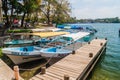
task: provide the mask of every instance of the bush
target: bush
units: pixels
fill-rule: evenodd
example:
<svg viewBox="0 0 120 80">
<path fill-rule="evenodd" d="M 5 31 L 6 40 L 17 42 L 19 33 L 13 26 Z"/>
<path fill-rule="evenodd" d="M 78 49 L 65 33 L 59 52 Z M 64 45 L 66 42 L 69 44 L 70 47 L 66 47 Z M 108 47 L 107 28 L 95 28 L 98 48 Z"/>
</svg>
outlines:
<svg viewBox="0 0 120 80">
<path fill-rule="evenodd" d="M 11 33 L 17 33 L 28 32 L 32 32 L 32 30 L 24 29 L 17 29 L 15 30 L 9 30 L 6 32 Z"/>
<path fill-rule="evenodd" d="M 0 59 L 3 55 L 2 52 L 2 48 L 0 48 Z"/>
</svg>

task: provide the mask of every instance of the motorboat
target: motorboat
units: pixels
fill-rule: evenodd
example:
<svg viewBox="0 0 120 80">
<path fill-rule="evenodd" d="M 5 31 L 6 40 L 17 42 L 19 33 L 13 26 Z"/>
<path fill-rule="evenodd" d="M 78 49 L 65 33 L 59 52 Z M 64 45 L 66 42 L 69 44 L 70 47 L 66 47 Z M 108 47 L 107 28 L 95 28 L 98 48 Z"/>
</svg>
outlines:
<svg viewBox="0 0 120 80">
<path fill-rule="evenodd" d="M 46 43 L 52 41 L 48 38 L 53 37 L 60 35 L 68 34 L 68 32 L 40 32 L 36 33 L 17 33 L 13 34 L 8 38 L 4 41 L 4 45 L 7 46 L 13 45 L 11 46 L 18 45 L 22 45 L 25 44 L 23 45 L 27 44 L 34 45 L 32 44 L 39 43 L 44 43 L 42 42 Z"/>
<path fill-rule="evenodd" d="M 45 59 L 49 61 L 50 60 L 49 64 L 53 64 L 59 60 L 63 58 L 71 53 L 75 50 L 75 46 L 77 41 L 78 40 L 90 34 L 91 33 L 85 32 L 76 32 L 78 33 L 73 33 L 59 36 L 59 38 L 58 38 L 52 42 L 49 43 L 44 46 L 45 47 L 40 50 L 41 56 L 45 58 Z"/>
<path fill-rule="evenodd" d="M 40 52 L 42 57 L 46 58 L 47 60 L 51 58 L 52 56 L 53 60 L 50 62 L 53 62 L 49 64 L 51 64 L 62 58 L 73 52 L 75 50 L 74 46 L 76 45 L 74 45 L 78 39 L 82 38 L 90 34 L 91 33 L 85 32 L 77 32 L 79 33 L 74 33 L 63 35 L 61 35 L 58 39 L 53 42 L 51 42 L 47 44 L 46 43 L 46 47 L 41 49 Z M 66 49 L 65 47 L 68 47 L 70 45 L 72 44 L 73 45 L 71 50 L 71 47 Z M 54 59 L 54 62 L 53 61 Z"/>
<path fill-rule="evenodd" d="M 63 24 L 61 25 L 57 25 L 57 28 L 64 29 L 73 29 L 75 31 L 76 30 L 88 32 L 91 34 L 93 34 L 97 32 L 97 30 L 93 28 L 93 26 L 85 24 Z"/>
<path fill-rule="evenodd" d="M 40 54 L 40 50 L 41 48 L 40 47 L 32 46 L 26 46 L 24 47 L 16 47 L 8 48 L 4 48 L 3 47 L 2 52 L 8 56 L 15 64 L 20 64 L 26 62 L 33 61 L 34 60 L 41 59 L 42 58 Z"/>
<path fill-rule="evenodd" d="M 44 33 L 28 33 L 30 34 L 27 33 L 26 35 L 30 35 L 31 36 L 32 34 L 32 37 L 37 36 L 38 36 L 44 40 L 41 41 L 41 40 L 34 38 L 35 39 L 37 40 L 35 41 L 39 40 L 40 42 L 38 45 L 27 46 L 19 47 L 10 47 L 4 48 L 2 49 L 2 53 L 6 54 L 15 64 L 20 64 L 26 62 L 27 62 L 35 60 L 43 58 L 41 56 L 41 52 L 40 51 L 42 47 L 40 47 L 45 45 L 45 43 L 46 42 L 43 38 L 47 38 L 45 37 L 49 38 L 47 37 L 51 38 L 62 35 L 67 34 L 69 33 L 67 32 L 46 32 Z M 22 45 L 25 43 L 21 43 Z M 51 41 L 53 40 L 52 38 Z M 44 41 L 45 41 L 44 43 L 43 41 Z M 18 46 L 20 46 L 19 44 Z"/>
</svg>

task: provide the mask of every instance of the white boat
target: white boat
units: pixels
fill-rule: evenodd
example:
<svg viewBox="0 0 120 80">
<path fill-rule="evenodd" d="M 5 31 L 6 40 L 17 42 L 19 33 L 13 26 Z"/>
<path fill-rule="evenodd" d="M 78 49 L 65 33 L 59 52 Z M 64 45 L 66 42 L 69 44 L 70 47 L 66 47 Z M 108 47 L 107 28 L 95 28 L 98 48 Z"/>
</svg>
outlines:
<svg viewBox="0 0 120 80">
<path fill-rule="evenodd" d="M 42 49 L 40 50 L 41 54 L 41 56 L 46 57 L 63 57 L 69 54 L 69 53 L 73 53 L 72 52 L 71 50 L 68 50 L 60 48 L 60 49 L 56 47 L 49 47 L 51 48 Z"/>
<path fill-rule="evenodd" d="M 19 45 L 28 44 L 32 44 L 38 42 L 50 42 L 50 40 L 46 38 L 53 37 L 60 35 L 68 34 L 68 32 L 37 32 L 35 33 L 16 33 L 14 34 L 10 37 L 4 41 L 4 45 L 8 46 L 11 45 Z"/>
<path fill-rule="evenodd" d="M 59 39 L 54 42 L 55 43 L 52 42 L 47 44 L 48 48 L 45 48 L 40 50 L 41 54 L 41 56 L 46 57 L 59 57 L 60 54 L 62 57 L 62 54 L 64 58 L 64 55 L 71 53 L 72 53 L 73 50 L 67 50 L 63 48 L 71 44 L 73 44 L 75 43 L 75 41 L 88 35 L 90 34 L 87 32 L 77 32 L 79 33 L 75 33 L 63 35 L 62 34 L 60 38 L 57 38 Z M 62 39 L 64 40 L 61 40 Z"/>
<path fill-rule="evenodd" d="M 18 47 L 8 48 L 4 48 L 3 47 L 2 52 L 8 56 L 15 64 L 20 64 L 26 62 L 33 61 L 34 60 L 41 59 L 42 58 L 40 54 L 40 47 L 31 46 L 27 46 L 25 47 Z"/>
<path fill-rule="evenodd" d="M 20 64 L 26 62 L 32 61 L 35 60 L 43 58 L 41 56 L 40 48 L 41 50 L 41 44 L 39 44 L 39 47 L 34 46 L 30 46 L 18 47 L 14 47 L 10 48 L 12 47 L 4 48 L 2 49 L 2 53 L 6 54 L 15 64 Z M 54 37 L 59 35 L 68 34 L 67 32 L 46 32 L 42 33 L 28 33 L 24 35 L 31 35 L 38 36 L 42 38 L 50 37 Z M 43 41 L 42 42 L 43 44 Z"/>
<path fill-rule="evenodd" d="M 77 40 L 86 36 L 90 34 L 91 33 L 85 32 L 77 32 L 79 33 L 75 33 L 63 35 L 62 34 L 60 38 L 57 38 L 59 39 L 54 41 L 56 42 L 54 42 L 49 43 L 45 46 L 49 48 L 44 48 L 40 50 L 41 54 L 41 56 L 45 58 L 47 60 L 48 60 L 50 65 L 53 64 L 64 57 L 71 53 L 75 50 L 75 45 Z M 72 46 L 73 44 L 72 49 L 71 48 L 71 44 Z M 69 45 L 70 47 L 70 48 L 68 47 Z M 67 47 L 69 48 L 66 48 Z"/>
</svg>

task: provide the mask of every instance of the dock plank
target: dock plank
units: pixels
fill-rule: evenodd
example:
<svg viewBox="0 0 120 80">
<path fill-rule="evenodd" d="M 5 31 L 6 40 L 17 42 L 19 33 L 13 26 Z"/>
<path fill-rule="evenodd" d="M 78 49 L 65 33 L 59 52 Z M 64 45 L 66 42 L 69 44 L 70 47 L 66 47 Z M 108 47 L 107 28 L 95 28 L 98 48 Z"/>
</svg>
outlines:
<svg viewBox="0 0 120 80">
<path fill-rule="evenodd" d="M 0 80 L 7 80 L 15 78 L 14 77 L 14 73 L 11 68 L 9 68 L 0 58 Z"/>
<path fill-rule="evenodd" d="M 6 64 L 0 59 L 0 80 L 13 80 L 15 78 L 14 75 L 14 71 Z M 22 80 L 24 79 L 20 77 L 20 80 Z"/>
</svg>

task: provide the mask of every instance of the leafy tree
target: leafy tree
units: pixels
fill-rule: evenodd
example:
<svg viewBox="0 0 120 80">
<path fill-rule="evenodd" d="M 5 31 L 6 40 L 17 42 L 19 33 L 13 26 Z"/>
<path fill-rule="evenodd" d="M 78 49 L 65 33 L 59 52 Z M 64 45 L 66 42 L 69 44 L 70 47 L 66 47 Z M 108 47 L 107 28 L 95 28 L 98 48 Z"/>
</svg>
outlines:
<svg viewBox="0 0 120 80">
<path fill-rule="evenodd" d="M 21 24 L 21 28 L 23 26 L 24 20 L 26 15 L 30 15 L 32 13 L 36 11 L 36 9 L 38 9 L 41 2 L 41 0 L 23 0 L 23 2 L 21 3 L 16 0 L 2 0 L 2 2 L 3 8 L 2 6 L 4 13 L 4 14 L 6 18 L 6 24 L 10 26 L 7 26 L 8 29 L 11 25 L 10 23 L 12 22 L 13 15 L 17 15 L 15 16 L 18 17 L 18 14 L 24 14 L 22 15 Z M 12 13 L 9 13 L 9 9 L 11 12 Z"/>
<path fill-rule="evenodd" d="M 60 1 L 56 2 L 55 9 L 53 16 L 53 22 L 60 23 L 62 23 L 67 22 L 70 18 L 69 14 L 70 15 L 69 13 L 71 12 L 70 3 L 69 4 L 68 0 L 58 0 Z"/>
<path fill-rule="evenodd" d="M 57 23 L 61 23 L 65 22 L 70 18 L 69 14 L 71 10 L 70 8 L 70 4 L 69 4 L 68 0 L 44 0 L 44 5 L 42 5 L 41 10 L 43 13 L 47 21 L 48 26 L 49 25 L 51 21 Z"/>
</svg>

